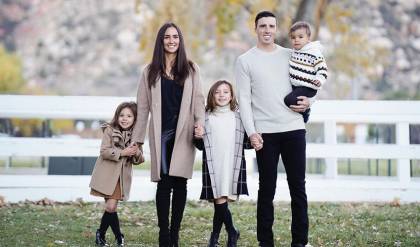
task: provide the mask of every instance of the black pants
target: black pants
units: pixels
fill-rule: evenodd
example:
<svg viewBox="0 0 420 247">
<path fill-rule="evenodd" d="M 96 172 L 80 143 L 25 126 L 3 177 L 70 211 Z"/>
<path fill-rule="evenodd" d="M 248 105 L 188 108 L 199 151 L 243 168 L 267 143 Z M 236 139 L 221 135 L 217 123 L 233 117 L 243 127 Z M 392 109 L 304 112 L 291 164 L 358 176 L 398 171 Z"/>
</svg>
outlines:
<svg viewBox="0 0 420 247">
<path fill-rule="evenodd" d="M 159 234 L 159 246 L 168 246 L 169 240 L 173 241 L 177 241 L 180 227 L 186 202 L 187 192 L 187 179 L 185 178 L 163 175 L 161 180 L 157 183 L 156 200 L 156 204 L 158 220 L 158 225 L 160 229 Z M 171 192 L 172 194 L 172 212 L 171 216 L 170 229 L 169 226 L 169 217 L 170 203 Z"/>
<path fill-rule="evenodd" d="M 292 92 L 287 95 L 284 100 L 284 101 L 287 106 L 293 105 L 297 105 L 297 101 L 298 101 L 297 97 L 300 96 L 305 96 L 310 98 L 315 96 L 317 92 L 317 90 L 308 87 L 298 86 L 300 87 L 292 86 Z"/>
<path fill-rule="evenodd" d="M 308 240 L 308 227 L 307 198 L 305 188 L 306 150 L 305 129 L 279 133 L 261 134 L 264 141 L 262 150 L 257 151 L 257 159 L 259 174 L 259 186 L 257 208 L 257 237 L 259 242 L 268 246 L 274 246 L 273 233 L 272 228 L 274 220 L 274 212 L 273 201 L 276 189 L 277 173 L 277 169 L 280 153 L 285 167 L 291 199 L 292 217 L 291 229 L 292 235 L 292 244 L 307 244 Z"/>
</svg>

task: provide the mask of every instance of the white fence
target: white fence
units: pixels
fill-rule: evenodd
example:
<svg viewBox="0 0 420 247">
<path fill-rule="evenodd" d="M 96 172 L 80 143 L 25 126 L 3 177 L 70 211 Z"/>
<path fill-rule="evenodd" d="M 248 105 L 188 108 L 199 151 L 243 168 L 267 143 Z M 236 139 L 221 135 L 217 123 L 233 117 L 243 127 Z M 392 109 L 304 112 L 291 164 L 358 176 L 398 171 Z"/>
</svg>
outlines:
<svg viewBox="0 0 420 247">
<path fill-rule="evenodd" d="M 410 144 L 409 129 L 409 124 L 420 124 L 420 101 L 351 101 L 319 100 L 312 107 L 310 122 L 323 123 L 325 144 L 307 143 L 307 158 L 326 158 L 326 167 L 325 178 L 337 180 L 337 158 L 393 159 L 397 159 L 397 166 L 398 188 L 403 189 L 411 186 L 410 167 L 410 160 L 420 160 L 420 144 Z M 27 118 L 50 119 L 62 119 L 109 120 L 113 115 L 114 110 L 120 102 L 134 100 L 134 98 L 122 97 L 67 96 L 36 96 L 0 95 L 0 118 Z M 9 137 L 0 137 L 0 156 L 97 156 L 99 148 L 100 140 L 94 139 L 27 138 Z M 361 124 L 374 123 L 394 124 L 396 128 L 396 144 L 373 144 L 337 143 L 337 123 L 357 123 Z"/>
</svg>

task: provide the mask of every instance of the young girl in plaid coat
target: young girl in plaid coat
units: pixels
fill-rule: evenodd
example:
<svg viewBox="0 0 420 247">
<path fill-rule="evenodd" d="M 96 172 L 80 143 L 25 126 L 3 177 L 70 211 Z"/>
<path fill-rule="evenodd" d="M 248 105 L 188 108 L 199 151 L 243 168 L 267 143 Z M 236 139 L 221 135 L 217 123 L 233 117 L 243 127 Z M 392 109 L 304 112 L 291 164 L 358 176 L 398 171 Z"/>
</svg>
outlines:
<svg viewBox="0 0 420 247">
<path fill-rule="evenodd" d="M 234 227 L 231 213 L 228 207 L 228 201 L 234 201 L 242 194 L 248 195 L 246 179 L 246 167 L 244 155 L 244 147 L 251 148 L 239 115 L 237 102 L 231 84 L 224 80 L 217 81 L 210 89 L 207 100 L 204 129 L 195 129 L 195 144 L 197 148 L 203 151 L 202 190 L 200 199 L 212 201 L 214 205 L 213 228 L 208 245 L 210 247 L 218 246 L 218 239 L 223 223 L 228 234 L 227 247 L 237 246 L 237 241 L 240 235 L 238 230 Z"/>
</svg>

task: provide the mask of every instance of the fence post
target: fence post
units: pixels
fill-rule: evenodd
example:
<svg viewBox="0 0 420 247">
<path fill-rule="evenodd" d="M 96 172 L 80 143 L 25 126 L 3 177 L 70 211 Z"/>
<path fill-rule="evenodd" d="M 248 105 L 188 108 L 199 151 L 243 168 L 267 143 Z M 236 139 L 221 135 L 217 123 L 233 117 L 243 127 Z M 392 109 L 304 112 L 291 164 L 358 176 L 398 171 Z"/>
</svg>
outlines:
<svg viewBox="0 0 420 247">
<path fill-rule="evenodd" d="M 403 187 L 407 186 L 410 181 L 411 177 L 410 176 L 410 159 L 405 158 L 401 158 L 397 160 L 397 172 L 398 180 L 399 180 Z M 410 143 L 409 124 L 408 122 L 400 122 L 396 124 L 396 144 L 400 146 L 407 146 L 407 148 Z"/>
<path fill-rule="evenodd" d="M 12 164 L 11 160 L 12 160 L 11 156 L 7 156 L 5 160 L 5 168 L 6 170 L 10 168 L 11 166 L 11 162 Z"/>
<path fill-rule="evenodd" d="M 333 145 L 337 144 L 337 130 L 336 121 L 332 120 L 329 120 L 324 122 L 324 134 L 325 144 L 329 145 Z M 329 157 L 325 159 L 326 166 L 325 177 L 330 178 L 336 178 L 338 173 L 337 168 L 337 158 L 335 157 Z"/>
</svg>

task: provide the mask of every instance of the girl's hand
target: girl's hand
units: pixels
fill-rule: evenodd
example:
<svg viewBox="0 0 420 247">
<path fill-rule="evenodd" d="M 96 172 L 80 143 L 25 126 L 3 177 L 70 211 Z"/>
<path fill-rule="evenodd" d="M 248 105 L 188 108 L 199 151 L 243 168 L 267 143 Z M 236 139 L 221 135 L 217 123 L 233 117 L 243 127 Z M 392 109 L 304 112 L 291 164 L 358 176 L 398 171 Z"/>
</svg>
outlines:
<svg viewBox="0 0 420 247">
<path fill-rule="evenodd" d="M 204 129 L 202 125 L 196 123 L 194 126 L 194 137 L 199 139 L 203 138 L 204 133 Z"/>
<path fill-rule="evenodd" d="M 138 156 L 142 155 L 142 152 L 140 148 L 137 144 L 138 143 L 132 143 L 134 144 L 130 144 L 135 147 L 136 147 L 136 154 L 134 155 Z"/>
<path fill-rule="evenodd" d="M 263 139 L 259 133 L 256 133 L 252 134 L 249 138 L 251 142 L 252 147 L 257 151 L 258 151 L 263 148 Z"/>
<path fill-rule="evenodd" d="M 122 149 L 121 156 L 131 156 L 136 155 L 136 154 L 139 149 L 138 149 L 137 145 L 129 145 L 131 146 L 127 147 L 123 150 Z"/>
</svg>

